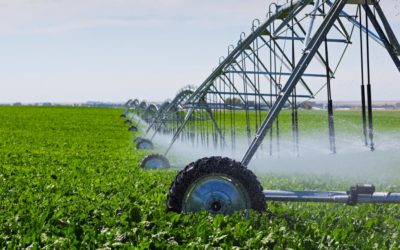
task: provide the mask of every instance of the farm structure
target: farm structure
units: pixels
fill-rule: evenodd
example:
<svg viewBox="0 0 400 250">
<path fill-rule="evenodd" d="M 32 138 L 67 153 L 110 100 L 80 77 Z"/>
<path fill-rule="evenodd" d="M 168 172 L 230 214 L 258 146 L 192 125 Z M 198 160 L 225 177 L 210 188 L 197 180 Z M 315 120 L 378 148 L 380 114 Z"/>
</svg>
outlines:
<svg viewBox="0 0 400 250">
<path fill-rule="evenodd" d="M 252 209 L 263 212 L 267 200 L 311 202 L 334 202 L 352 205 L 359 203 L 400 203 L 400 193 L 378 193 L 372 184 L 357 184 L 345 192 L 293 191 L 263 190 L 256 177 L 247 167 L 254 157 L 262 151 L 267 151 L 269 155 L 279 152 L 282 146 L 280 142 L 281 130 L 290 129 L 293 141 L 293 152 L 299 155 L 299 109 L 303 103 L 323 95 L 327 101 L 327 142 L 330 152 L 336 153 L 336 138 L 332 91 L 332 83 L 350 47 L 359 51 L 359 58 L 353 58 L 354 71 L 358 71 L 360 88 L 361 120 L 360 132 L 363 139 L 362 145 L 375 151 L 372 100 L 371 75 L 374 69 L 371 65 L 371 42 L 378 45 L 389 54 L 390 63 L 400 72 L 400 45 L 378 1 L 374 0 L 292 0 L 280 5 L 274 3 L 269 6 L 266 20 L 263 22 L 257 19 L 253 21 L 250 34 L 241 33 L 238 43 L 229 46 L 227 56 L 220 57 L 220 63 L 198 87 L 181 90 L 172 101 L 167 101 L 159 107 L 135 100 L 127 102 L 127 110 L 131 109 L 140 122 L 147 125 L 145 137 L 137 139 L 137 148 L 153 149 L 152 141 L 159 133 L 171 135 L 171 140 L 163 155 L 153 154 L 143 159 L 142 166 L 149 168 L 165 168 L 170 166 L 166 156 L 178 140 L 187 140 L 209 148 L 238 150 L 239 139 L 244 138 L 248 145 L 240 163 L 229 158 L 217 157 L 202 158 L 188 165 L 178 174 L 169 191 L 167 204 L 168 210 L 178 212 L 194 212 L 205 210 L 211 213 L 230 213 L 240 210 Z M 282 127 L 279 116 L 283 110 L 289 110 L 291 117 L 290 128 Z"/>
</svg>

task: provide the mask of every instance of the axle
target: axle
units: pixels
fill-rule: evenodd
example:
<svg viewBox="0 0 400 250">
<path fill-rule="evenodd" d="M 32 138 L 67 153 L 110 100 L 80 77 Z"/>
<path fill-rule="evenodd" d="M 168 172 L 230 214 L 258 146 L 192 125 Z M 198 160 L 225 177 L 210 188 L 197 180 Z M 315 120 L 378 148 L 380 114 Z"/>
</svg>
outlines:
<svg viewBox="0 0 400 250">
<path fill-rule="evenodd" d="M 263 193 L 268 201 L 279 201 L 302 202 L 321 202 L 344 203 L 350 205 L 355 205 L 359 203 L 400 203 L 400 193 L 382 192 L 375 192 L 375 186 L 367 184 L 362 185 L 358 185 L 351 187 L 349 191 L 346 192 L 342 191 L 295 191 L 273 190 L 264 190 Z"/>
</svg>

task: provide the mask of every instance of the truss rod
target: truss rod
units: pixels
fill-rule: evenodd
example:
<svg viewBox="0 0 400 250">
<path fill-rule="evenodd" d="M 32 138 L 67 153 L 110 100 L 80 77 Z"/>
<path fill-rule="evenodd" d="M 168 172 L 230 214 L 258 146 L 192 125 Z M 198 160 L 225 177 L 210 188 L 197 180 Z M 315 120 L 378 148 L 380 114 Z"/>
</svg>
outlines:
<svg viewBox="0 0 400 250">
<path fill-rule="evenodd" d="M 274 39 L 279 40 L 292 40 L 303 41 L 303 43 L 306 39 L 306 37 L 290 37 L 284 36 L 280 36 L 278 37 L 274 37 Z M 345 39 L 337 39 L 331 38 L 326 40 L 329 42 L 342 43 L 346 43 L 349 42 Z"/>
<path fill-rule="evenodd" d="M 244 49 L 248 48 L 253 41 L 262 34 L 273 21 L 280 15 L 290 8 L 289 4 L 282 7 L 266 21 L 255 30 L 251 35 L 246 38 L 235 48 L 232 51 L 218 66 L 206 79 L 193 94 L 190 99 L 198 98 L 199 93 L 203 91 L 207 86 L 211 84 L 211 81 L 215 79 L 221 73 L 223 68 L 224 68 L 235 60 Z M 304 2 L 301 0 L 296 0 L 295 3 Z M 310 3 L 310 0 L 306 1 Z"/>
<path fill-rule="evenodd" d="M 245 102 L 245 100 L 242 95 L 242 93 L 241 95 L 239 89 L 238 91 L 234 84 L 229 77 L 224 74 L 222 75 L 225 76 L 229 83 L 229 85 L 227 85 L 226 81 L 221 77 L 219 78 L 222 79 L 223 82 L 228 86 L 231 86 L 235 92 L 231 92 L 232 94 L 236 92 L 239 96 L 242 101 Z"/>
<path fill-rule="evenodd" d="M 342 10 L 341 14 L 346 17 L 347 20 L 361 30 L 366 33 L 374 40 L 379 44 L 382 46 L 384 46 L 382 41 L 380 37 L 376 34 L 367 29 L 351 15 Z M 328 0 L 326 0 L 326 3 L 330 6 L 334 5 L 333 4 L 332 1 Z"/>
<path fill-rule="evenodd" d="M 292 74 L 285 85 L 285 86 L 281 92 L 281 96 L 277 100 L 265 119 L 246 153 L 245 154 L 242 160 L 242 164 L 246 166 L 248 165 L 265 136 L 267 132 L 271 127 L 276 117 L 284 105 L 302 75 L 305 71 L 324 39 L 347 2 L 347 0 L 336 0 L 325 17 L 321 25 L 313 36 L 303 55 L 300 59 Z"/>
<path fill-rule="evenodd" d="M 237 95 L 241 95 L 254 96 L 254 93 L 235 92 L 224 92 L 208 91 L 208 93 L 213 94 L 226 94 Z M 274 94 L 260 93 L 256 95 L 259 96 L 257 95 L 262 96 L 271 97 L 276 97 L 281 96 L 278 94 Z M 312 96 L 308 95 L 296 95 L 297 98 L 313 98 Z M 294 95 L 290 95 L 291 98 Z"/>
<path fill-rule="evenodd" d="M 374 27 L 376 31 L 382 40 L 384 47 L 385 47 L 396 66 L 399 72 L 400 72 L 400 59 L 398 58 L 396 53 L 394 49 L 389 42 L 380 25 L 376 18 L 373 14 L 369 6 L 363 6 L 366 12 L 366 14 Z"/>
<path fill-rule="evenodd" d="M 255 86 L 253 82 L 248 76 L 246 73 L 242 73 L 244 74 L 240 74 L 240 75 L 246 83 L 249 82 L 250 84 L 250 86 L 252 86 L 254 91 L 258 93 L 256 94 L 260 94 L 260 90 L 258 90 L 256 86 Z M 240 70 L 241 71 L 237 71 L 239 72 L 242 71 L 240 72 L 245 72 L 242 67 L 238 64 L 237 65 Z M 261 97 L 264 102 L 268 105 L 268 104 L 267 100 L 264 99 L 266 98 Z M 231 67 L 235 69 L 235 68 L 232 64 Z"/>
<path fill-rule="evenodd" d="M 243 74 L 243 73 L 246 74 L 265 75 L 276 75 L 289 76 L 293 73 L 285 72 L 270 72 L 252 71 L 244 71 L 230 70 L 226 70 L 228 71 L 224 71 L 224 73 L 228 73 Z M 305 77 L 320 77 L 324 78 L 328 76 L 325 74 L 318 74 L 306 73 L 302 75 Z"/>
<path fill-rule="evenodd" d="M 274 37 L 277 36 L 277 33 L 286 26 L 289 22 L 293 20 L 294 17 L 304 9 L 307 5 L 312 3 L 312 0 L 307 0 L 305 1 L 301 1 L 296 3 L 295 1 L 291 1 L 287 3 L 289 4 L 291 10 L 289 14 L 282 22 L 274 31 L 273 35 Z"/>
<path fill-rule="evenodd" d="M 388 39 L 393 47 L 398 56 L 400 56 L 400 46 L 398 41 L 383 11 L 378 1 L 374 2 L 374 7 L 378 14 L 386 31 L 388 38 Z"/>
<path fill-rule="evenodd" d="M 276 59 L 277 58 L 287 70 L 292 70 L 292 64 L 290 60 L 284 52 L 284 51 L 279 45 L 276 41 L 272 40 L 274 43 L 274 48 L 271 47 L 265 39 L 261 37 L 261 39 L 264 43 L 270 50 L 274 55 L 274 59 Z M 304 80 L 304 79 L 301 78 L 300 81 L 303 87 L 307 90 L 310 95 L 315 96 L 311 89 L 310 88 Z M 279 50 L 282 55 L 282 57 L 276 53 L 276 48 Z M 279 86 L 279 91 L 281 91 L 281 89 Z M 286 64 L 288 63 L 289 65 Z"/>
</svg>

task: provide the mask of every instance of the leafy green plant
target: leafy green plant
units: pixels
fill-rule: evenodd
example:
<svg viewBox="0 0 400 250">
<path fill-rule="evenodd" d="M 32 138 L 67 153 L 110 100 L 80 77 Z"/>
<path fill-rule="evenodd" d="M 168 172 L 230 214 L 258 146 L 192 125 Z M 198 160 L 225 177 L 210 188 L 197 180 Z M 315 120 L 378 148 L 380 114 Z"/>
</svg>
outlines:
<svg viewBox="0 0 400 250">
<path fill-rule="evenodd" d="M 184 215 L 165 212 L 165 202 L 168 189 L 177 172 L 173 169 L 165 171 L 148 171 L 137 167 L 144 153 L 136 150 L 132 141 L 134 136 L 119 117 L 121 109 L 50 107 L 0 107 L 0 248 L 132 248 L 175 248 L 188 249 L 221 247 L 227 249 L 233 248 L 268 249 L 400 249 L 400 205 L 361 205 L 353 207 L 335 204 L 313 204 L 268 202 L 268 212 L 261 214 L 251 212 L 247 219 L 242 211 L 229 216 L 218 215 L 213 217 L 206 213 Z M 353 182 L 347 179 L 331 179 L 327 177 L 264 174 L 258 176 L 265 187 L 289 189 L 347 189 Z M 399 113 L 382 113 L 382 118 L 376 115 L 376 119 L 385 123 L 398 123 Z M 392 187 L 381 185 L 380 190 Z M 350 120 L 354 117 L 349 112 Z"/>
</svg>

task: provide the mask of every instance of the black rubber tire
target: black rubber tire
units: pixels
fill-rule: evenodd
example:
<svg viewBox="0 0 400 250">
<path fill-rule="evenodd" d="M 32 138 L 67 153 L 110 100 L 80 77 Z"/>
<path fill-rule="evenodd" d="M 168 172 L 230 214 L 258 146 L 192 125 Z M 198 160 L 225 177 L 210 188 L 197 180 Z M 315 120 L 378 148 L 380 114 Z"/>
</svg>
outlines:
<svg viewBox="0 0 400 250">
<path fill-rule="evenodd" d="M 125 120 L 125 124 L 132 124 L 132 121 L 128 120 Z"/>
<path fill-rule="evenodd" d="M 150 140 L 146 139 L 140 139 L 142 140 L 138 140 L 136 143 L 136 148 L 140 150 L 145 149 L 145 150 L 149 150 L 154 149 L 154 145 L 153 144 Z M 147 144 L 151 145 L 147 148 L 142 148 L 141 144 L 142 145 L 143 144 Z"/>
<path fill-rule="evenodd" d="M 178 213 L 182 212 L 182 204 L 185 194 L 192 183 L 199 179 L 207 176 L 211 174 L 221 174 L 226 175 L 240 182 L 246 190 L 249 197 L 250 198 L 251 208 L 256 211 L 261 212 L 265 211 L 266 207 L 266 202 L 262 187 L 256 176 L 248 169 L 239 162 L 237 162 L 229 158 L 215 157 L 210 157 L 208 158 L 203 158 L 189 164 L 184 169 L 180 171 L 171 185 L 169 191 L 167 198 L 167 211 L 177 212 Z"/>
<path fill-rule="evenodd" d="M 135 132 L 139 131 L 137 130 L 139 129 L 135 126 L 132 126 L 128 128 L 128 131 Z"/>
<path fill-rule="evenodd" d="M 145 156 L 142 160 L 139 167 L 143 168 L 148 169 L 146 166 L 146 163 L 151 160 L 158 159 L 163 163 L 163 167 L 157 168 L 158 169 L 163 169 L 170 168 L 170 164 L 168 160 L 164 155 L 158 154 L 152 154 Z"/>
</svg>

